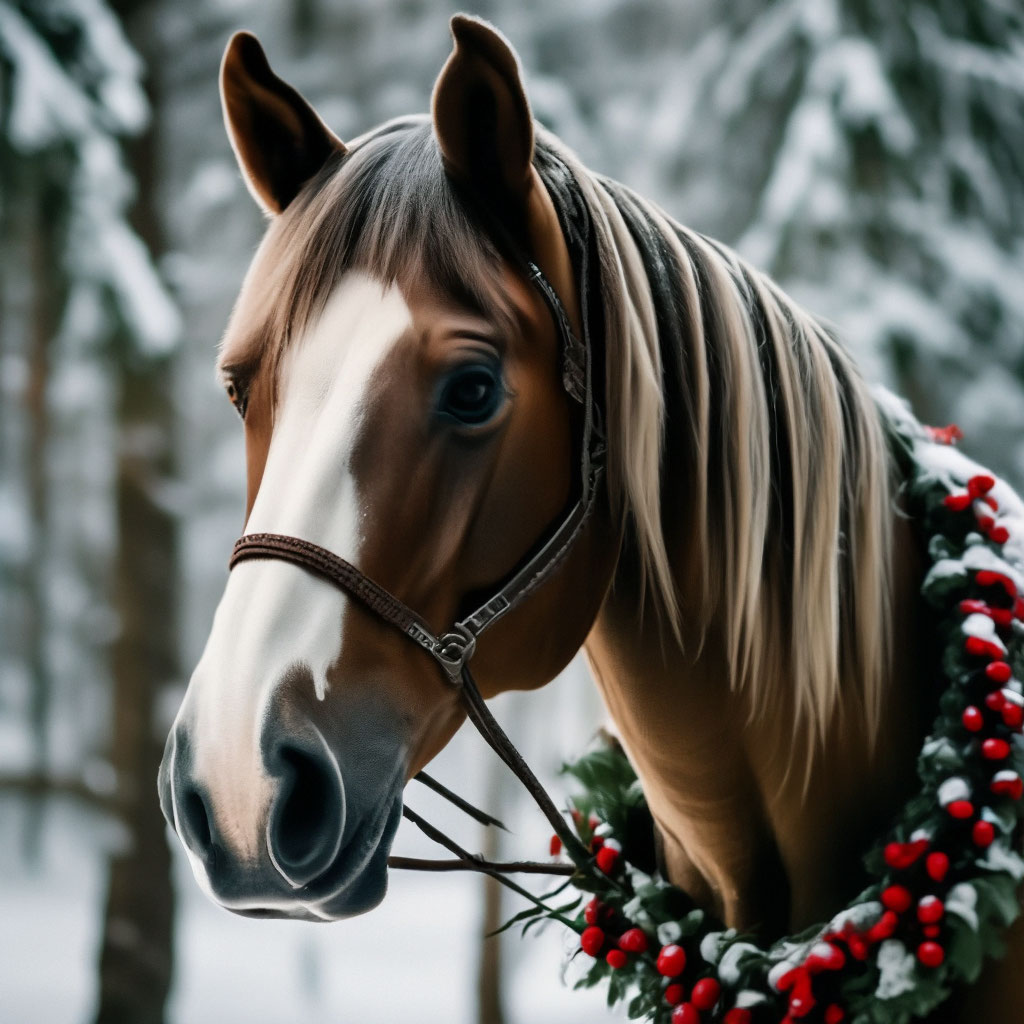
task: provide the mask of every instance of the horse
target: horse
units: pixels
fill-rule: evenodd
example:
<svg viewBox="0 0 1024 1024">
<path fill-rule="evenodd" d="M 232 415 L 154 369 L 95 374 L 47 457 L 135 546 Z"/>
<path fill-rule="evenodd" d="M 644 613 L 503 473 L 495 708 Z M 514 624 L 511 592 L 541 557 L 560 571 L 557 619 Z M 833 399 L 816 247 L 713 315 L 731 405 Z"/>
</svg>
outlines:
<svg viewBox="0 0 1024 1024">
<path fill-rule="evenodd" d="M 532 117 L 516 52 L 488 23 L 461 14 L 450 22 L 455 45 L 434 86 L 430 115 L 397 118 L 345 144 L 297 91 L 274 74 L 257 39 L 243 32 L 230 39 L 221 68 L 225 127 L 249 189 L 270 221 L 225 331 L 217 369 L 245 427 L 247 485 L 245 536 L 287 534 L 337 554 L 437 629 L 499 589 L 541 547 L 576 496 L 582 413 L 564 387 L 560 327 L 521 257 L 551 285 L 572 335 L 593 337 L 593 389 L 606 445 L 606 469 L 588 515 L 549 574 L 478 640 L 472 659 L 483 697 L 546 685 L 583 648 L 614 727 L 638 774 L 656 826 L 660 862 L 666 876 L 732 927 L 778 936 L 824 918 L 863 887 L 862 853 L 914 790 L 914 760 L 935 708 L 927 634 L 918 597 L 925 561 L 922 536 L 904 506 L 885 413 L 835 335 L 728 248 L 677 223 L 656 205 L 591 170 Z M 467 713 L 441 666 L 360 601 L 303 568 L 270 558 L 235 565 L 169 737 L 159 776 L 160 801 L 204 889 L 222 906 L 242 915 L 333 921 L 370 910 L 383 898 L 404 785 L 449 742 Z M 1024 927 L 1016 926 L 1007 956 L 931 1020 L 974 1021 L 1024 1004 Z M 573 203 L 591 226 L 582 243 L 566 228 Z"/>
</svg>

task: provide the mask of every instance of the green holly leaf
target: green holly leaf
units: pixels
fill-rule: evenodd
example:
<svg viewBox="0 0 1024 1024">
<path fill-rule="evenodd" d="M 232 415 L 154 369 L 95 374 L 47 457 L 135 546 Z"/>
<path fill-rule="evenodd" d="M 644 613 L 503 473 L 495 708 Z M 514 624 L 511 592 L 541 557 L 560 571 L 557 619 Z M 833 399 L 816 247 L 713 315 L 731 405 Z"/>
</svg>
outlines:
<svg viewBox="0 0 1024 1024">
<path fill-rule="evenodd" d="M 977 979 L 984 961 L 984 950 L 979 934 L 964 924 L 957 926 L 953 925 L 954 918 L 949 918 L 949 938 L 947 942 L 947 958 L 961 978 L 972 984 Z"/>
</svg>

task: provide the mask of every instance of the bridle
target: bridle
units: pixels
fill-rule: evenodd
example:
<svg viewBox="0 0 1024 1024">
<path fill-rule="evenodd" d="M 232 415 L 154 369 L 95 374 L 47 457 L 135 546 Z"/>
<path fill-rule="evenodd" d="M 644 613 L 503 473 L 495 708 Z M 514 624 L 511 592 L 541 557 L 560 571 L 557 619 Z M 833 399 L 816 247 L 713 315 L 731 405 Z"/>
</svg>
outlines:
<svg viewBox="0 0 1024 1024">
<path fill-rule="evenodd" d="M 605 443 L 600 406 L 595 393 L 593 355 L 588 309 L 589 220 L 582 202 L 576 202 L 561 225 L 569 238 L 575 235 L 583 339 L 576 338 L 563 302 L 538 266 L 527 258 L 519 260 L 529 281 L 538 289 L 552 315 L 558 332 L 563 386 L 568 396 L 582 408 L 582 429 L 579 444 L 579 490 L 575 501 L 535 550 L 490 597 L 440 635 L 433 633 L 422 618 L 395 596 L 341 556 L 308 540 L 277 533 L 244 534 L 234 545 L 229 564 L 231 569 L 244 560 L 277 559 L 295 564 L 328 581 L 416 643 L 437 661 L 451 685 L 460 689 L 469 717 L 485 740 L 522 782 L 548 818 L 572 860 L 590 856 L 536 777 L 487 707 L 469 669 L 479 636 L 550 578 L 564 561 L 594 509 L 604 468 Z M 440 834 L 431 836 L 441 843 L 448 838 Z M 426 824 L 410 814 L 421 828 Z"/>
</svg>

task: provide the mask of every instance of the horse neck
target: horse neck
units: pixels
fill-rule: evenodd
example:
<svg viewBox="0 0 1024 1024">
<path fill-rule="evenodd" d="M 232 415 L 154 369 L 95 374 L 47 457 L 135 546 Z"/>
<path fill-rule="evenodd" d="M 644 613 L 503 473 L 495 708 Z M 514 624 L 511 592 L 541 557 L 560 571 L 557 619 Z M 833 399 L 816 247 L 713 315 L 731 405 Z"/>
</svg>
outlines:
<svg viewBox="0 0 1024 1024">
<path fill-rule="evenodd" d="M 694 498 L 710 485 L 691 477 L 693 439 L 672 424 L 686 423 L 685 405 L 693 397 L 670 389 L 683 376 L 666 372 L 664 467 L 661 497 L 662 534 L 678 607 L 678 634 L 657 613 L 664 606 L 628 529 L 613 584 L 586 646 L 598 686 L 639 774 L 659 831 L 669 877 L 738 928 L 761 924 L 773 931 L 812 921 L 858 890 L 861 853 L 910 789 L 921 724 L 913 709 L 921 667 L 910 662 L 918 644 L 902 642 L 881 684 L 881 732 L 870 736 L 855 679 L 846 678 L 831 713 L 811 724 L 781 657 L 773 658 L 770 642 L 758 669 L 766 675 L 756 688 L 731 683 L 728 607 L 709 607 L 700 505 Z M 910 525 L 894 516 L 895 545 L 891 574 L 895 637 L 911 637 L 918 628 L 916 595 L 922 569 Z M 886 477 L 880 461 L 870 467 L 879 479 Z M 662 366 L 670 366 L 673 353 L 662 351 Z"/>
<path fill-rule="evenodd" d="M 817 744 L 808 743 L 783 679 L 764 691 L 778 695 L 772 706 L 752 708 L 747 694 L 730 688 L 723 624 L 713 619 L 704 637 L 683 635 L 680 641 L 652 615 L 638 616 L 637 608 L 650 607 L 650 596 L 642 593 L 627 554 L 588 641 L 587 652 L 594 676 L 613 722 L 638 772 L 657 825 L 664 866 L 670 879 L 732 926 L 778 933 L 819 920 L 862 887 L 861 854 L 912 790 L 914 761 L 927 714 L 917 696 L 927 668 L 914 659 L 921 646 L 913 641 L 902 644 L 885 687 L 882 731 L 872 744 L 860 708 L 842 702 Z M 897 635 L 912 639 L 919 630 L 915 595 L 922 568 L 908 523 L 898 522 L 900 557 L 895 568 Z M 686 543 L 679 538 L 672 552 L 686 623 Z M 811 764 L 799 752 L 813 749 Z"/>
</svg>

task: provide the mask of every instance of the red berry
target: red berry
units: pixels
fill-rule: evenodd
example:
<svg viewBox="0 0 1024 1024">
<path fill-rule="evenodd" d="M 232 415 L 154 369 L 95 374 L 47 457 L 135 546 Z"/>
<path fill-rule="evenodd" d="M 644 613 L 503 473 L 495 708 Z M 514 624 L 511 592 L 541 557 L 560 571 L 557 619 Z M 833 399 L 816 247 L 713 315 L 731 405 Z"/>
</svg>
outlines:
<svg viewBox="0 0 1024 1024">
<path fill-rule="evenodd" d="M 1015 598 L 1017 594 L 1016 586 L 1013 580 L 1007 575 L 991 570 L 979 570 L 975 576 L 976 582 L 981 586 L 993 586 L 997 585 L 1002 586 L 1004 590 L 1011 599 Z"/>
<path fill-rule="evenodd" d="M 625 932 L 619 937 L 618 944 L 619 948 L 628 952 L 633 953 L 641 954 L 647 951 L 649 945 L 647 935 L 639 928 L 631 928 Z"/>
<path fill-rule="evenodd" d="M 948 871 L 950 864 L 949 857 L 944 853 L 939 850 L 928 855 L 925 863 L 926 871 L 930 878 L 937 882 L 942 882 Z"/>
<path fill-rule="evenodd" d="M 824 1020 L 825 1024 L 839 1024 L 845 1017 L 845 1011 L 837 1004 L 832 1003 L 826 1008 L 824 1014 Z"/>
<path fill-rule="evenodd" d="M 699 1010 L 711 1010 L 719 999 L 721 992 L 721 986 L 715 978 L 702 978 L 694 984 L 691 994 L 691 1003 Z"/>
<path fill-rule="evenodd" d="M 988 605 L 983 601 L 976 599 L 965 599 L 960 601 L 959 606 L 959 611 L 964 615 L 974 614 L 978 613 L 983 614 L 987 614 L 989 610 Z"/>
<path fill-rule="evenodd" d="M 1000 660 L 992 662 L 986 666 L 985 671 L 987 677 L 993 681 L 1001 684 L 1008 682 L 1011 677 L 1012 673 L 1010 666 L 1007 662 Z"/>
<path fill-rule="evenodd" d="M 944 497 L 943 502 L 944 506 L 949 509 L 956 512 L 962 511 L 968 508 L 972 503 L 972 497 L 967 493 L 960 493 L 956 494 L 951 494 Z"/>
<path fill-rule="evenodd" d="M 1010 535 L 1008 529 L 1002 525 L 998 525 L 990 529 L 988 535 L 990 540 L 997 544 L 1005 544 L 1009 539 Z"/>
<path fill-rule="evenodd" d="M 1004 705 L 1002 711 L 1003 720 L 1005 725 L 1012 730 L 1019 731 L 1024 724 L 1024 706 L 1007 701 Z"/>
<path fill-rule="evenodd" d="M 1015 771 L 998 772 L 990 784 L 990 790 L 994 795 L 1006 796 L 1019 801 L 1024 795 L 1024 780 Z"/>
<path fill-rule="evenodd" d="M 994 826 L 988 821 L 980 820 L 974 823 L 972 831 L 972 839 L 975 845 L 981 848 L 986 848 L 991 845 L 995 837 L 995 833 Z"/>
<path fill-rule="evenodd" d="M 963 438 L 963 433 L 957 424 L 950 424 L 943 427 L 936 427 L 930 426 L 926 428 L 932 440 L 937 444 L 950 445 Z"/>
<path fill-rule="evenodd" d="M 581 935 L 580 944 L 583 951 L 589 955 L 596 958 L 600 953 L 605 941 L 605 933 L 600 927 L 594 926 L 590 926 L 584 930 Z"/>
<path fill-rule="evenodd" d="M 604 913 L 605 907 L 598 898 L 594 897 L 586 904 L 584 911 L 584 919 L 588 925 L 596 925 Z"/>
<path fill-rule="evenodd" d="M 978 525 L 982 533 L 988 535 L 995 524 L 995 518 L 985 512 L 976 515 Z"/>
<path fill-rule="evenodd" d="M 1006 702 L 1006 698 L 1001 690 L 994 690 L 987 694 L 985 698 L 985 704 L 991 710 L 1001 712 Z"/>
<path fill-rule="evenodd" d="M 982 500 L 994 511 L 998 511 L 999 507 L 998 501 L 990 494 L 983 496 Z"/>
<path fill-rule="evenodd" d="M 562 839 L 556 834 L 551 836 L 549 844 L 549 854 L 552 856 L 558 856 L 562 850 Z"/>
<path fill-rule="evenodd" d="M 606 962 L 614 969 L 620 969 L 626 966 L 628 959 L 627 954 L 620 949 L 612 949 L 606 955 Z"/>
<path fill-rule="evenodd" d="M 922 932 L 926 938 L 936 939 L 941 935 L 941 927 L 937 924 L 931 924 L 922 926 Z"/>
<path fill-rule="evenodd" d="M 964 726 L 968 731 L 975 732 L 980 731 L 984 724 L 984 718 L 982 712 L 976 707 L 972 705 L 967 707 L 962 714 L 962 722 Z"/>
<path fill-rule="evenodd" d="M 974 813 L 974 808 L 972 803 L 967 800 L 956 800 L 949 803 L 945 809 L 953 819 L 964 820 L 971 818 Z"/>
<path fill-rule="evenodd" d="M 887 910 L 882 914 L 880 918 L 868 931 L 866 936 L 869 942 L 875 943 L 880 942 L 891 937 L 895 932 L 899 923 L 899 919 L 895 911 Z"/>
<path fill-rule="evenodd" d="M 967 484 L 968 494 L 973 498 L 980 498 L 994 487 L 996 482 L 994 477 L 989 474 L 976 474 L 969 479 Z"/>
<path fill-rule="evenodd" d="M 1013 614 L 1011 609 L 1005 608 L 990 608 L 987 613 L 999 627 L 1007 627 L 1011 625 L 1013 620 Z"/>
<path fill-rule="evenodd" d="M 918 839 L 907 843 L 891 842 L 887 844 L 884 850 L 884 858 L 888 866 L 896 870 L 902 870 L 911 866 L 927 849 L 930 842 L 926 839 Z"/>
<path fill-rule="evenodd" d="M 665 1001 L 671 1006 L 675 1006 L 682 1002 L 684 998 L 684 989 L 682 984 L 674 983 L 667 986 L 664 992 Z"/>
<path fill-rule="evenodd" d="M 811 975 L 825 971 L 840 970 L 845 964 L 846 958 L 842 950 L 829 941 L 824 942 L 825 952 L 812 952 L 806 959 L 803 965 Z"/>
<path fill-rule="evenodd" d="M 793 982 L 789 998 L 788 1008 L 791 1017 L 800 1018 L 805 1016 L 813 1009 L 815 1002 L 810 974 L 798 968 L 794 973 L 797 975 Z"/>
<path fill-rule="evenodd" d="M 912 896 L 909 890 L 901 885 L 893 885 L 886 888 L 881 895 L 881 902 L 887 909 L 899 913 L 905 912 L 912 905 Z"/>
<path fill-rule="evenodd" d="M 969 655 L 980 657 L 987 657 L 991 659 L 998 659 L 1004 656 L 1004 650 L 1001 645 L 974 635 L 967 637 L 965 644 L 965 649 Z"/>
<path fill-rule="evenodd" d="M 943 901 L 932 895 L 929 895 L 922 898 L 918 903 L 917 912 L 917 916 L 920 921 L 925 924 L 933 924 L 939 921 L 943 917 L 944 911 L 944 906 Z"/>
<path fill-rule="evenodd" d="M 700 1013 L 692 1003 L 687 1002 L 676 1006 L 671 1015 L 671 1024 L 699 1024 L 700 1020 Z"/>
<path fill-rule="evenodd" d="M 687 958 L 685 950 L 677 944 L 663 946 L 656 961 L 656 968 L 661 975 L 671 978 L 678 977 L 685 969 Z"/>
<path fill-rule="evenodd" d="M 989 760 L 1002 760 L 1009 756 L 1010 750 L 1009 743 L 1003 739 L 989 738 L 984 741 L 982 745 L 982 753 L 985 758 Z"/>
<path fill-rule="evenodd" d="M 723 1019 L 723 1024 L 751 1024 L 752 1020 L 752 1015 L 750 1010 L 738 1007 L 729 1010 L 725 1015 Z"/>
<path fill-rule="evenodd" d="M 919 945 L 917 951 L 917 956 L 919 960 L 924 966 L 932 968 L 938 967 L 943 963 L 945 954 L 942 946 L 933 941 L 926 941 Z"/>
<path fill-rule="evenodd" d="M 606 874 L 611 874 L 614 870 L 619 858 L 619 851 L 605 843 L 597 853 L 596 858 L 596 862 L 599 869 Z"/>
</svg>

